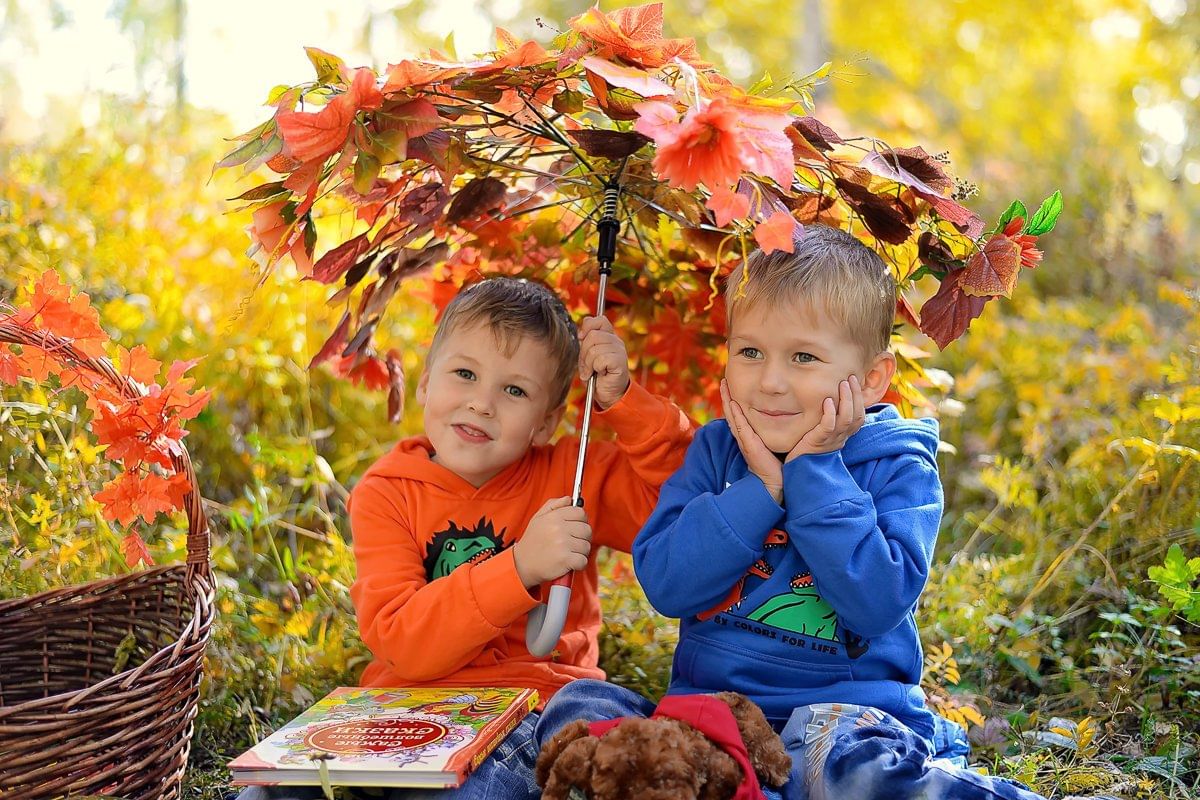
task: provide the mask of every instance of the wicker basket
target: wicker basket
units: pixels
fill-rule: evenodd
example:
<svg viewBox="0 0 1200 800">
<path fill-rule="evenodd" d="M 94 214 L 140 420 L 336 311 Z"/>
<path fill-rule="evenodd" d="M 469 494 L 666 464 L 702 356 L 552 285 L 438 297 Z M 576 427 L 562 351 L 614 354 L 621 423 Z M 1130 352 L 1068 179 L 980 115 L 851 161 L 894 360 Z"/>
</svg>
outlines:
<svg viewBox="0 0 1200 800">
<path fill-rule="evenodd" d="M 178 798 L 187 760 L 199 692 L 203 656 L 214 612 L 207 523 L 191 462 L 185 451 L 173 460 L 175 469 L 188 477 L 191 489 L 185 500 L 188 528 L 186 564 L 160 567 L 17 599 L 0 601 L 0 796 L 7 800 L 25 800 L 76 795 L 107 795 L 133 799 Z M 0 342 L 37 345 L 65 363 L 96 373 L 125 396 L 136 396 L 141 389 L 115 371 L 107 360 L 84 357 L 63 339 L 0 322 Z M 129 667 L 113 674 L 120 649 Z"/>
</svg>

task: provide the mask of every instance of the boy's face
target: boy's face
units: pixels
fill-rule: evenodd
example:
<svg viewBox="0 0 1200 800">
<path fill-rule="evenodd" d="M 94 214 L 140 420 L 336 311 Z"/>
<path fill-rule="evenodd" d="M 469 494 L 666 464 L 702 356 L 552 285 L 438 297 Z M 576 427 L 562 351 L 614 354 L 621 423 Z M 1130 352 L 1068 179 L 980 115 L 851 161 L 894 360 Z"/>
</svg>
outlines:
<svg viewBox="0 0 1200 800">
<path fill-rule="evenodd" d="M 891 378 L 891 369 L 878 369 L 879 359 L 892 363 L 889 354 L 865 356 L 860 345 L 852 340 L 844 325 L 829 316 L 821 302 L 779 303 L 761 302 L 749 307 L 738 307 L 732 321 L 728 342 L 729 354 L 725 375 L 731 398 L 741 406 L 751 426 L 770 450 L 781 455 L 790 452 L 805 434 L 821 422 L 823 401 L 828 397 L 838 403 L 840 382 L 856 374 L 862 387 L 864 406 L 879 402 Z"/>
<path fill-rule="evenodd" d="M 553 395 L 553 358 L 546 344 L 522 335 L 513 351 L 507 355 L 486 323 L 481 323 L 454 329 L 445 337 L 419 380 L 416 397 L 423 406 L 425 432 L 435 451 L 434 459 L 478 488 L 522 456 L 531 445 L 548 443 L 564 410 Z"/>
</svg>

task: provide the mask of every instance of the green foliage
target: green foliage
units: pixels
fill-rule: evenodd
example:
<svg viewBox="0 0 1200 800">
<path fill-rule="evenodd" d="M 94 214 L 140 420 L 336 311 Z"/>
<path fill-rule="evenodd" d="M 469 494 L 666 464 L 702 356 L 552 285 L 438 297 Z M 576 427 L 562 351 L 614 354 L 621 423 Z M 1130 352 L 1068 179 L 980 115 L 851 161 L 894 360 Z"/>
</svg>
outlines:
<svg viewBox="0 0 1200 800">
<path fill-rule="evenodd" d="M 1180 613 L 1191 623 L 1200 624 L 1200 587 L 1196 581 L 1200 576 L 1200 557 L 1187 558 L 1178 544 L 1172 544 L 1167 553 L 1166 559 L 1163 565 L 1149 567 L 1148 576 L 1157 585 L 1159 593 L 1169 602 L 1172 609 Z M 1194 528 L 1200 534 L 1200 519 Z"/>
</svg>

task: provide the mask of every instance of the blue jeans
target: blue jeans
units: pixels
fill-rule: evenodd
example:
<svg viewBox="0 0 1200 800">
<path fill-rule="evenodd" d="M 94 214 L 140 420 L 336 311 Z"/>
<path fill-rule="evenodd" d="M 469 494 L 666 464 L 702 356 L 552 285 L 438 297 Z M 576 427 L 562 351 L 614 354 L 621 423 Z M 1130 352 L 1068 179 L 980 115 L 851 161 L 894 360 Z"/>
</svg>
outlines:
<svg viewBox="0 0 1200 800">
<path fill-rule="evenodd" d="M 783 742 L 794 763 L 789 781 L 780 791 L 763 787 L 768 800 L 834 800 L 841 798 L 896 800 L 913 797 L 954 800 L 1044 800 L 1014 781 L 981 775 L 965 768 L 969 747 L 963 728 L 939 717 L 932 744 L 909 729 L 897 719 L 876 709 L 850 704 L 817 704 L 796 709 L 782 731 Z M 539 747 L 567 723 L 576 719 L 592 721 L 630 716 L 651 716 L 656 704 L 622 687 L 598 681 L 578 680 L 561 689 L 546 705 L 534 733 Z"/>
<path fill-rule="evenodd" d="M 961 766 L 969 749 L 962 728 L 947 721 L 939 722 L 932 745 L 894 717 L 877 709 L 851 704 L 822 703 L 796 708 L 781 734 L 793 763 L 791 775 L 781 794 L 767 793 L 772 800 L 829 800 L 852 797 L 863 800 L 919 797 L 940 800 L 1040 800 L 1044 799 L 1012 780 L 981 775 Z"/>
<path fill-rule="evenodd" d="M 381 796 L 377 790 L 355 789 L 350 792 L 352 797 L 389 800 L 536 800 L 541 794 L 536 784 L 534 768 L 539 749 L 533 735 L 540 715 L 534 712 L 524 717 L 518 725 L 497 747 L 493 752 L 468 778 L 463 785 L 455 789 L 391 789 Z M 238 795 L 237 800 L 320 800 L 323 796 L 320 786 L 252 786 L 245 789 Z"/>
</svg>

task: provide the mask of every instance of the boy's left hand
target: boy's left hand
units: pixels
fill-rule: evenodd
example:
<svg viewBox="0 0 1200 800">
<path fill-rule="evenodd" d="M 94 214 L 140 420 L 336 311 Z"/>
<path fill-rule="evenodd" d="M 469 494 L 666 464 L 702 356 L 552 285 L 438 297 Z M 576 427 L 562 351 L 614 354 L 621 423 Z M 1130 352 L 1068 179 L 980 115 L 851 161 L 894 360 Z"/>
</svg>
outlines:
<svg viewBox="0 0 1200 800">
<path fill-rule="evenodd" d="M 616 334 L 611 322 L 605 317 L 588 316 L 583 320 L 578 331 L 581 346 L 579 360 L 579 374 L 581 379 L 586 381 L 595 372 L 597 380 L 593 399 L 599 410 L 605 410 L 621 399 L 629 387 L 630 381 L 627 352 L 624 343 Z"/>
<path fill-rule="evenodd" d="M 814 427 L 808 431 L 786 457 L 788 463 L 799 455 L 828 453 L 841 449 L 851 435 L 859 430 L 865 419 L 865 409 L 861 386 L 858 377 L 853 374 L 839 383 L 838 398 L 826 397 L 823 403 L 822 417 Z"/>
</svg>

